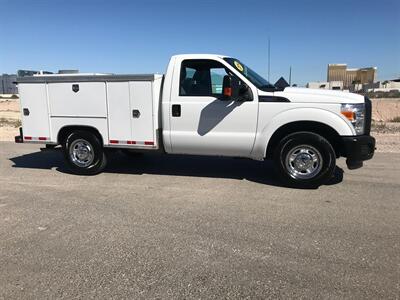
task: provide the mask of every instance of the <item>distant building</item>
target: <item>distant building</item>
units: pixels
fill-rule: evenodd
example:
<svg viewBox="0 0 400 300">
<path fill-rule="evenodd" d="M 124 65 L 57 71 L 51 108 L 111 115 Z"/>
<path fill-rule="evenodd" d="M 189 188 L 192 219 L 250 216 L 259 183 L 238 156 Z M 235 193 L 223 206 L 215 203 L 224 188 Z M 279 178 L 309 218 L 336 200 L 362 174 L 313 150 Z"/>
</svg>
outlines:
<svg viewBox="0 0 400 300">
<path fill-rule="evenodd" d="M 371 84 L 364 84 L 362 87 L 362 91 L 365 92 L 385 92 L 396 91 L 400 91 L 400 78 L 398 79 L 394 79 L 376 82 L 375 82 Z"/>
<path fill-rule="evenodd" d="M 79 70 L 75 69 L 66 69 L 62 70 L 60 70 L 59 69 L 58 74 L 78 74 L 79 72 Z"/>
<path fill-rule="evenodd" d="M 376 78 L 377 69 L 376 67 L 372 67 L 353 69 L 348 69 L 346 64 L 329 64 L 327 72 L 327 81 L 330 82 L 337 81 L 335 82 L 343 81 L 343 89 L 351 89 L 352 85 L 361 84 L 371 84 L 375 82 Z"/>
<path fill-rule="evenodd" d="M 372 88 L 376 86 L 376 79 L 377 67 L 371 67 L 354 69 L 349 69 L 346 64 L 329 64 L 327 71 L 327 82 L 311 82 L 307 83 L 306 87 L 310 88 L 338 90 L 345 90 L 353 92 L 364 90 L 366 86 L 367 86 Z"/>
<path fill-rule="evenodd" d="M 18 70 L 17 72 L 17 76 L 20 77 L 28 76 L 32 76 L 36 74 L 53 74 L 52 72 L 44 71 L 27 70 Z"/>
<path fill-rule="evenodd" d="M 339 90 L 343 90 L 343 82 L 341 81 L 332 81 L 330 82 L 310 82 L 306 84 L 307 89 L 308 88 L 317 89 L 322 89 Z"/>
<path fill-rule="evenodd" d="M 2 75 L 0 75 L 0 94 L 17 94 L 18 92 L 16 84 L 14 83 L 16 80 L 17 75 L 4 74 Z"/>
</svg>

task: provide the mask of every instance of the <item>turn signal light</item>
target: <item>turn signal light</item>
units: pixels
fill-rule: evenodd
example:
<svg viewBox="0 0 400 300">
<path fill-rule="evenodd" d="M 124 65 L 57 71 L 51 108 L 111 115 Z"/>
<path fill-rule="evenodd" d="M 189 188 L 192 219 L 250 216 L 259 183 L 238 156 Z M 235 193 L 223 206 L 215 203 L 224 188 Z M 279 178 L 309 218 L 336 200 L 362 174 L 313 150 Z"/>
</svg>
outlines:
<svg viewBox="0 0 400 300">
<path fill-rule="evenodd" d="M 352 122 L 355 121 L 356 117 L 354 112 L 352 111 L 342 111 L 341 114 L 345 116 L 348 120 Z"/>
</svg>

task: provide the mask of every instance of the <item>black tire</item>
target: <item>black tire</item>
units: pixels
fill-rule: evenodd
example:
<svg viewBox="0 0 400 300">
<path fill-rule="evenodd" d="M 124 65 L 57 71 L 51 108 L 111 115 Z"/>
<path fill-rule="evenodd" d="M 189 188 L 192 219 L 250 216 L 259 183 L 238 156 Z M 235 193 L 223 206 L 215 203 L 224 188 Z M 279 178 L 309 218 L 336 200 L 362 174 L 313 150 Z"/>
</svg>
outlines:
<svg viewBox="0 0 400 300">
<path fill-rule="evenodd" d="M 84 130 L 78 130 L 69 134 L 63 144 L 63 149 L 66 161 L 72 172 L 79 175 L 94 175 L 103 171 L 107 163 L 107 158 L 102 145 L 99 139 L 96 135 Z M 81 159 L 77 156 L 81 155 Z"/>
<path fill-rule="evenodd" d="M 336 165 L 336 157 L 335 152 L 331 144 L 323 137 L 315 133 L 309 132 L 297 132 L 284 137 L 278 144 L 274 152 L 274 162 L 276 171 L 282 180 L 289 186 L 300 188 L 315 188 L 327 182 L 333 176 Z"/>
</svg>

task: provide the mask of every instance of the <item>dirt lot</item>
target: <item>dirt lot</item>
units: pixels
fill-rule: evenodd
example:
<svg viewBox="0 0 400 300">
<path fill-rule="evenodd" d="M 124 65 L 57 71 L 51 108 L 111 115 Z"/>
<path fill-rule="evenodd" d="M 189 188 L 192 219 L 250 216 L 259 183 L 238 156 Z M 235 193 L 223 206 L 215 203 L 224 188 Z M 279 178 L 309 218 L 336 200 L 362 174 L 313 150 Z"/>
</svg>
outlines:
<svg viewBox="0 0 400 300">
<path fill-rule="evenodd" d="M 378 122 L 384 121 L 382 122 L 389 122 L 396 118 L 396 117 L 400 117 L 400 99 L 398 98 L 394 98 L 392 99 L 373 99 L 372 102 L 373 102 L 372 111 L 373 120 L 374 120 Z"/>
<path fill-rule="evenodd" d="M 0 99 L 0 141 L 10 141 L 14 140 L 14 136 L 18 134 L 18 128 L 20 125 L 20 112 L 19 101 L 15 99 Z"/>
<path fill-rule="evenodd" d="M 374 121 L 373 134 L 377 140 L 377 152 L 400 152 L 400 122 L 390 122 L 395 118 L 400 116 L 400 99 L 394 98 L 396 99 L 373 99 L 373 108 L 372 117 Z M 0 99 L 0 141 L 13 141 L 15 135 L 18 135 L 18 128 L 20 125 L 19 101 L 15 99 Z"/>
</svg>

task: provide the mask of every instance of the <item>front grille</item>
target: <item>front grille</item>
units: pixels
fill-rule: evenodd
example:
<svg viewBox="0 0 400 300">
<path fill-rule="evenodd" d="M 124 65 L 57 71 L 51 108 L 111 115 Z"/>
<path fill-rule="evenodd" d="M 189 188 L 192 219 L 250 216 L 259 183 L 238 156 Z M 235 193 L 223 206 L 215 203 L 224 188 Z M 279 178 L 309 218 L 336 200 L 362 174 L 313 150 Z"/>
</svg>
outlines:
<svg viewBox="0 0 400 300">
<path fill-rule="evenodd" d="M 364 134 L 368 135 L 370 134 L 371 126 L 372 107 L 372 105 L 371 100 L 367 97 L 365 97 L 365 123 Z"/>
</svg>

